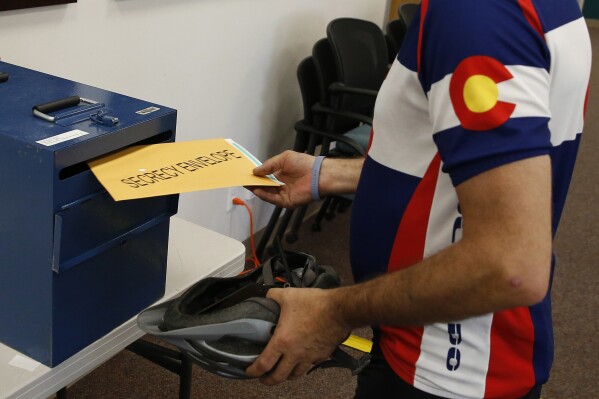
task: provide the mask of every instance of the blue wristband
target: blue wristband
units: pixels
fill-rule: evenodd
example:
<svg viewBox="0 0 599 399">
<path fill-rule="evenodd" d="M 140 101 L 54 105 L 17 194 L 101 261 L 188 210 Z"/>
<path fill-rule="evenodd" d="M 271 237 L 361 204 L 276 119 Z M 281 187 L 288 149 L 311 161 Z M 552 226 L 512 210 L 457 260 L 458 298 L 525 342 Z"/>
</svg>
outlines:
<svg viewBox="0 0 599 399">
<path fill-rule="evenodd" d="M 323 156 L 317 156 L 315 159 L 312 170 L 311 183 L 311 196 L 314 201 L 320 200 L 320 195 L 318 187 L 319 178 L 321 166 L 323 161 L 325 157 Z"/>
</svg>

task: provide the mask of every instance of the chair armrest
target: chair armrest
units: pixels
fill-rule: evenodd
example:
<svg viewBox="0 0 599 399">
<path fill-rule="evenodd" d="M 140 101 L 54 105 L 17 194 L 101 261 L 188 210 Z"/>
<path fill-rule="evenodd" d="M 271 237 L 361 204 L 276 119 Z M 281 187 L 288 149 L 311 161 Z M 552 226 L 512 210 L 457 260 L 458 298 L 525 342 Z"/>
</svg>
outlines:
<svg viewBox="0 0 599 399">
<path fill-rule="evenodd" d="M 341 111 L 333 109 L 329 107 L 324 106 L 318 103 L 312 107 L 312 111 L 315 112 L 335 116 L 343 117 L 354 120 L 371 125 L 372 125 L 373 121 L 371 117 L 358 113 L 346 111 Z"/>
<path fill-rule="evenodd" d="M 357 154 L 364 156 L 366 151 L 358 142 L 348 137 L 346 137 L 342 134 L 328 132 L 318 129 L 302 120 L 295 124 L 295 130 L 305 132 L 328 138 L 334 141 L 342 142 L 346 144 L 356 151 Z"/>
<path fill-rule="evenodd" d="M 353 94 L 363 95 L 376 97 L 379 94 L 377 90 L 366 89 L 357 87 L 349 86 L 339 82 L 335 82 L 329 85 L 329 90 L 335 93 L 342 92 L 346 93 Z"/>
</svg>

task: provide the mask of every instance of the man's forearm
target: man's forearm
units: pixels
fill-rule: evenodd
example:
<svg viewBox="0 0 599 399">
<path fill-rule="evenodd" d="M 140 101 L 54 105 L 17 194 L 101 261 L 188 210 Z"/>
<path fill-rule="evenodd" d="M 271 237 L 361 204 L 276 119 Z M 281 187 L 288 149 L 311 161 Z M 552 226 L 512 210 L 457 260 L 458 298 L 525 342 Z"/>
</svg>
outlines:
<svg viewBox="0 0 599 399">
<path fill-rule="evenodd" d="M 551 264 L 551 224 L 550 165 L 548 157 L 544 156 L 520 161 L 499 167 L 464 182 L 457 189 L 463 216 L 463 235 L 460 241 L 410 267 L 355 286 L 339 289 L 333 298 L 343 322 L 353 327 L 371 324 L 414 325 L 457 320 L 519 306 L 529 306 L 542 300 L 547 293 Z"/>
<path fill-rule="evenodd" d="M 537 294 L 531 294 L 531 285 L 520 278 L 509 274 L 501 265 L 495 265 L 483 256 L 472 256 L 474 248 L 468 248 L 466 243 L 461 242 L 409 268 L 382 276 L 361 284 L 335 289 L 333 301 L 342 323 L 354 328 L 370 325 L 392 325 L 396 326 L 421 325 L 433 323 L 454 321 L 514 307 L 531 305 L 543 298 Z"/>
<path fill-rule="evenodd" d="M 323 162 L 320 174 L 319 183 L 319 193 L 324 196 L 331 195 L 350 194 L 355 192 L 358 183 L 364 160 L 363 158 L 326 158 Z"/>
</svg>

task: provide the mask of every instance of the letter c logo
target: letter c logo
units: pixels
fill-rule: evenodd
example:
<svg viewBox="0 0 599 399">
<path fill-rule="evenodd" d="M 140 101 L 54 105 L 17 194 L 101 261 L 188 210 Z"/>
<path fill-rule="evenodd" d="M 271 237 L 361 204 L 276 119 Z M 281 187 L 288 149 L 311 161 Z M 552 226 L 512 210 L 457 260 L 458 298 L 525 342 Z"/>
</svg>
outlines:
<svg viewBox="0 0 599 399">
<path fill-rule="evenodd" d="M 513 78 L 513 76 L 504 65 L 495 59 L 487 56 L 473 56 L 463 60 L 456 68 L 451 79 L 449 88 L 450 96 L 455 112 L 463 127 L 470 130 L 481 131 L 489 130 L 501 126 L 510 118 L 516 106 L 515 104 L 498 100 L 498 89 L 497 84 Z"/>
</svg>

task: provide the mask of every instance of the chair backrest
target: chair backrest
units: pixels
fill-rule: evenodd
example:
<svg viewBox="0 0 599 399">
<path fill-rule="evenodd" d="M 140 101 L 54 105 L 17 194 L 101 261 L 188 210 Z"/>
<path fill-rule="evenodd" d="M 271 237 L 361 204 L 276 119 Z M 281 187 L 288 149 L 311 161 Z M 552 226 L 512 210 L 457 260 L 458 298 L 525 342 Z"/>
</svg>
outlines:
<svg viewBox="0 0 599 399">
<path fill-rule="evenodd" d="M 316 66 L 313 57 L 309 56 L 302 60 L 299 64 L 297 70 L 297 77 L 302 98 L 303 110 L 304 115 L 303 119 L 303 123 L 317 127 L 317 120 L 322 117 L 315 114 L 312 110 L 313 106 L 321 101 L 321 91 L 319 79 Z M 295 151 L 303 152 L 309 150 L 308 146 L 310 135 L 307 133 L 296 129 L 297 134 L 294 146 Z M 315 145 L 321 141 L 315 139 Z"/>
<path fill-rule="evenodd" d="M 336 66 L 336 81 L 346 86 L 378 91 L 387 74 L 389 59 L 386 40 L 382 31 L 377 25 L 369 21 L 350 18 L 339 18 L 330 22 L 327 27 L 327 37 L 331 46 Z M 372 116 L 376 98 L 372 96 L 342 93 L 331 93 L 331 106 L 337 109 Z M 356 126 L 350 121 L 337 119 L 329 128 L 335 131 L 348 130 Z"/>
<path fill-rule="evenodd" d="M 304 120 L 309 121 L 313 120 L 312 106 L 321 100 L 321 91 L 316 66 L 313 57 L 309 56 L 302 60 L 298 66 L 297 71 L 297 77 L 302 98 L 304 116 Z"/>
<path fill-rule="evenodd" d="M 331 44 L 328 38 L 319 39 L 314 45 L 312 54 L 316 68 L 321 95 L 320 104 L 327 107 L 339 110 L 350 110 L 339 106 L 338 96 L 330 92 L 329 87 L 334 83 L 339 81 L 337 73 L 337 65 Z M 330 132 L 340 133 L 344 133 L 358 126 L 359 122 L 354 119 L 348 119 L 343 117 L 331 115 L 314 115 L 314 124 L 318 127 L 326 130 Z"/>
<path fill-rule="evenodd" d="M 387 40 L 389 56 L 389 62 L 392 63 L 395 59 L 400 49 L 404 39 L 407 28 L 403 20 L 397 19 L 389 22 L 386 27 L 386 34 L 385 36 Z"/>
<path fill-rule="evenodd" d="M 383 32 L 377 25 L 369 21 L 351 18 L 339 18 L 330 22 L 327 27 L 327 36 L 331 44 L 337 67 L 337 79 L 347 85 L 367 89 L 376 90 L 380 88 L 388 69 L 388 60 L 387 47 Z"/>
<path fill-rule="evenodd" d="M 322 38 L 315 43 L 312 50 L 312 55 L 316 69 L 321 94 L 321 98 L 320 100 L 323 105 L 330 105 L 330 94 L 328 89 L 331 84 L 337 81 L 336 65 L 332 49 L 328 38 Z"/>
<path fill-rule="evenodd" d="M 417 11 L 420 6 L 418 3 L 406 3 L 399 6 L 398 11 L 398 15 L 400 19 L 404 22 L 407 28 L 409 27 Z"/>
</svg>

